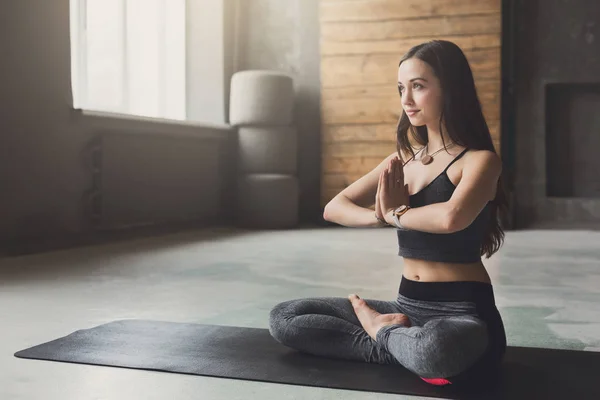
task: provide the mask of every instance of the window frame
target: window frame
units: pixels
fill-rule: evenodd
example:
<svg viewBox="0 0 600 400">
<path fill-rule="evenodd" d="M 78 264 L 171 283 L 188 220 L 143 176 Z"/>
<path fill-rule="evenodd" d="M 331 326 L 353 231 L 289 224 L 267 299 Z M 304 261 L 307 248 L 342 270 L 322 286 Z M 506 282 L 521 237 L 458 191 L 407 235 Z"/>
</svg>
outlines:
<svg viewBox="0 0 600 400">
<path fill-rule="evenodd" d="M 87 36 L 87 24 L 88 0 L 70 0 L 71 56 L 71 69 L 72 75 L 71 84 L 74 109 L 121 114 L 126 115 L 141 116 L 130 111 L 130 105 L 131 93 L 129 81 L 129 72 L 127 31 L 128 27 L 127 0 L 119 0 L 121 9 L 121 42 L 122 57 L 121 74 L 122 78 L 121 85 L 123 96 L 120 106 L 115 109 L 108 109 L 92 106 L 89 97 L 88 88 L 89 84 L 87 54 L 88 43 Z M 159 27 L 158 49 L 159 55 L 158 60 L 159 78 L 157 83 L 158 89 L 158 111 L 156 116 L 141 115 L 145 117 L 164 119 L 173 119 L 166 116 L 167 110 L 166 98 L 167 88 L 167 33 L 166 12 L 168 0 L 159 0 L 160 15 L 165 16 L 165 21 Z M 187 83 L 188 53 L 188 29 L 184 28 L 184 78 Z M 187 89 L 184 83 L 184 98 L 183 119 L 187 119 Z M 188 0 L 183 0 L 187 15 Z M 184 25 L 188 23 L 186 14 L 184 18 Z"/>
</svg>

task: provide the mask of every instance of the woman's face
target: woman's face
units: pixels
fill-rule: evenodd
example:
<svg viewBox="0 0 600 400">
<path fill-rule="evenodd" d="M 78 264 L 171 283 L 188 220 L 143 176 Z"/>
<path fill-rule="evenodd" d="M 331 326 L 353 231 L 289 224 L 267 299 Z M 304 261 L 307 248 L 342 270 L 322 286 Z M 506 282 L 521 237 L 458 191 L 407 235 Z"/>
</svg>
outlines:
<svg viewBox="0 0 600 400">
<path fill-rule="evenodd" d="M 403 62 L 398 69 L 398 86 L 403 109 L 413 126 L 420 126 L 427 125 L 433 127 L 438 126 L 442 108 L 442 96 L 440 82 L 429 65 L 423 61 L 417 58 L 412 58 Z"/>
</svg>

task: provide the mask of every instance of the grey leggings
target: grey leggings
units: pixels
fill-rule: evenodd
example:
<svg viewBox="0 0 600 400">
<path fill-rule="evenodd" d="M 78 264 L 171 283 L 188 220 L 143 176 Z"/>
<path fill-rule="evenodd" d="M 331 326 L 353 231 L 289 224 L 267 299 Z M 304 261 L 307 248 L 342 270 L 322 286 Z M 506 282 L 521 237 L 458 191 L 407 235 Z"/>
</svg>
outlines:
<svg viewBox="0 0 600 400">
<path fill-rule="evenodd" d="M 348 298 L 327 297 L 292 300 L 278 304 L 272 310 L 270 316 L 270 333 L 278 342 L 295 349 L 314 355 L 383 364 L 399 364 L 423 378 L 454 378 L 475 367 L 480 368 L 482 362 L 490 364 L 490 353 L 496 353 L 494 364 L 498 362 L 497 353 L 504 351 L 505 341 L 502 323 L 494 305 L 484 307 L 470 296 L 469 301 L 456 301 L 456 296 L 463 297 L 459 286 L 476 286 L 487 285 L 476 282 L 445 282 L 441 285 L 425 286 L 414 281 L 406 282 L 402 283 L 418 289 L 412 299 L 400 293 L 395 301 L 365 300 L 370 307 L 383 314 L 402 313 L 409 318 L 412 326 L 392 325 L 380 329 L 374 341 L 362 327 Z M 415 297 L 431 297 L 444 292 L 448 295 L 441 301 L 422 300 Z M 458 283 L 449 291 L 445 290 L 454 283 Z M 416 292 L 409 289 L 409 294 Z M 474 296 L 481 299 L 481 294 Z M 486 309 L 492 312 L 481 312 Z"/>
</svg>

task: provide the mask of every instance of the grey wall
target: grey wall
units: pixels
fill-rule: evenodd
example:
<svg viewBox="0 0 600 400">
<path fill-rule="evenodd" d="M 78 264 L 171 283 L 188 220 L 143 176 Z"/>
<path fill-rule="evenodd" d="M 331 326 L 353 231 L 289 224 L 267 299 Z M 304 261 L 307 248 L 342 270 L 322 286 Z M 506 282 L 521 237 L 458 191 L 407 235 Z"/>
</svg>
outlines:
<svg viewBox="0 0 600 400">
<path fill-rule="evenodd" d="M 167 121 L 156 122 L 151 120 L 115 118 L 102 114 L 98 116 L 87 113 L 82 118 L 85 129 L 95 133 L 95 137 L 85 149 L 82 157 L 89 173 L 94 177 L 92 186 L 87 189 L 83 200 L 86 227 L 102 230 L 110 230 L 151 225 L 200 223 L 205 224 L 220 221 L 224 204 L 223 200 L 231 201 L 230 195 L 226 196 L 227 182 L 233 181 L 232 170 L 225 161 L 231 158 L 232 143 L 235 138 L 231 129 L 199 127 L 194 124 L 184 124 Z"/>
<path fill-rule="evenodd" d="M 83 188 L 87 185 L 85 172 L 78 165 L 78 154 L 87 136 L 71 119 L 69 19 L 69 0 L 41 1 L 24 0 L 20 1 L 0 1 L 1 28 L 0 41 L 2 56 L 0 79 L 1 140 L 0 175 L 2 199 L 0 210 L 0 238 L 73 231 L 77 231 L 80 226 L 80 211 L 79 200 Z"/>
<path fill-rule="evenodd" d="M 516 220 L 520 228 L 546 225 L 562 227 L 586 225 L 596 227 L 600 226 L 600 200 L 598 193 L 600 170 L 597 154 L 599 144 L 598 137 L 600 93 L 598 89 L 600 82 L 600 3 L 596 0 L 513 0 L 515 4 L 514 20 L 515 70 L 515 130 L 509 134 L 514 135 L 515 166 L 514 189 L 516 200 Z M 557 189 L 552 186 L 561 181 L 583 185 L 585 190 Z M 574 195 L 567 197 L 561 195 L 570 192 Z"/>
<path fill-rule="evenodd" d="M 321 129 L 320 114 L 320 63 L 319 0 L 238 0 L 240 7 L 239 50 L 237 70 L 254 69 L 280 70 L 290 74 L 294 78 L 297 97 L 295 121 L 298 128 L 299 139 L 298 160 L 298 174 L 301 189 L 300 208 L 301 219 L 305 221 L 318 220 L 321 216 L 319 200 L 320 184 L 320 133 Z"/>
<path fill-rule="evenodd" d="M 180 188 L 189 188 L 196 202 L 174 202 L 181 208 L 179 215 L 190 215 L 196 218 L 215 216 L 234 202 L 227 190 L 235 172 L 227 169 L 234 154 L 234 142 L 229 135 L 215 145 L 213 128 L 197 129 L 198 135 L 208 134 L 214 137 L 204 145 L 186 146 L 189 151 L 181 158 L 168 153 L 158 160 L 152 154 L 159 154 L 165 144 L 164 140 L 144 140 L 144 132 L 157 133 L 162 129 L 169 134 L 169 126 L 150 128 L 150 122 L 121 121 L 108 118 L 92 118 L 91 122 L 72 109 L 70 65 L 69 0 L 10 0 L 0 2 L 0 125 L 0 241 L 79 234 L 90 229 L 83 195 L 92 185 L 92 176 L 82 163 L 84 148 L 93 136 L 107 130 L 112 133 L 135 131 L 143 135 L 121 140 L 136 156 L 128 161 L 114 144 L 110 157 L 119 156 L 124 169 L 122 178 L 129 176 L 138 186 L 115 181 L 119 196 L 112 197 L 113 215 L 118 215 L 141 199 L 149 197 L 140 190 L 160 189 L 169 176 L 176 178 Z M 303 220 L 320 215 L 319 204 L 320 144 L 319 95 L 318 0 L 272 1 L 243 1 L 236 35 L 234 20 L 235 0 L 226 0 L 223 4 L 225 11 L 223 38 L 218 39 L 226 45 L 218 61 L 222 65 L 216 78 L 226 89 L 216 96 L 219 104 L 212 115 L 227 120 L 229 78 L 235 70 L 265 68 L 284 70 L 292 74 L 296 81 L 298 100 L 296 119 L 300 134 L 299 148 L 302 214 Z M 159 215 L 171 215 L 172 201 L 161 197 L 155 201 Z M 173 127 L 175 132 L 186 131 L 186 138 L 178 145 L 176 135 L 172 135 L 172 148 L 181 150 L 189 139 L 189 129 Z M 149 171 L 161 171 L 161 181 L 143 183 L 154 175 Z M 239 54 L 234 54 L 236 36 L 246 39 L 237 43 Z M 193 152 L 204 162 L 194 161 Z M 205 164 L 205 160 L 212 160 L 210 169 Z M 197 202 L 202 210 L 192 209 Z M 215 186 L 214 174 L 221 184 Z M 141 206 L 141 212 L 152 213 Z"/>
<path fill-rule="evenodd" d="M 189 151 L 181 157 L 169 154 L 159 159 L 151 156 L 165 148 L 162 140 L 145 140 L 144 132 L 161 134 L 150 123 L 130 121 L 122 124 L 119 120 L 96 118 L 91 121 L 72 110 L 70 67 L 69 0 L 9 0 L 0 2 L 0 47 L 1 53 L 0 76 L 0 241 L 6 241 L 77 234 L 89 228 L 84 211 L 83 193 L 92 185 L 91 175 L 82 164 L 82 152 L 87 142 L 94 134 L 109 130 L 114 133 L 121 130 L 125 133 L 135 131 L 143 133 L 134 139 L 123 141 L 134 154 L 135 164 L 122 162 L 123 174 L 139 184 L 130 186 L 120 183 L 119 197 L 112 198 L 116 203 L 111 204 L 116 215 L 139 200 L 147 197 L 141 195 L 139 187 L 161 189 L 160 181 L 143 182 L 152 178 L 148 171 L 162 171 L 161 183 L 168 181 L 168 177 L 187 182 L 177 188 L 186 187 L 192 191 L 191 197 L 198 200 L 199 211 L 194 203 L 177 203 L 190 210 L 179 209 L 179 215 L 214 216 L 220 212 L 211 205 L 219 205 L 220 187 L 213 185 L 215 173 L 220 178 L 226 171 L 219 167 L 222 160 L 214 157 L 215 151 L 228 151 L 227 145 L 215 147 L 213 140 L 205 146 L 197 144 L 186 148 L 195 149 L 197 159 L 206 158 L 213 161 L 209 168 L 203 163 L 197 162 Z M 172 207 L 173 201 L 156 199 L 155 206 Z M 180 152 L 182 147 L 175 144 L 178 138 L 173 136 L 171 144 Z M 206 129 L 195 129 L 199 136 L 205 134 Z M 170 127 L 166 125 L 162 131 L 169 133 Z M 175 132 L 187 129 L 174 127 Z M 119 153 L 112 151 L 111 156 L 117 157 Z M 170 213 L 158 210 L 161 216 Z"/>
</svg>

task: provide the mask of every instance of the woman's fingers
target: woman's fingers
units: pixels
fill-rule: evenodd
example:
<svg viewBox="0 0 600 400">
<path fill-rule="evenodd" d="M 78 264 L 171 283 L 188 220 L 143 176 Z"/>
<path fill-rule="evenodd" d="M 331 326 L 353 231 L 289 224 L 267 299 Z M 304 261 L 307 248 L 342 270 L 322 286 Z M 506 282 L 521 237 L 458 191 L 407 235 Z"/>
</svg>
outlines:
<svg viewBox="0 0 600 400">
<path fill-rule="evenodd" d="M 389 188 L 393 188 L 395 184 L 395 164 L 393 158 L 390 163 L 390 169 L 388 175 L 388 186 Z"/>
<path fill-rule="evenodd" d="M 390 175 L 393 174 L 395 162 L 395 158 L 392 158 L 388 163 L 388 172 Z"/>
<path fill-rule="evenodd" d="M 390 175 L 387 170 L 384 170 L 382 182 L 382 187 L 380 195 L 380 205 L 382 213 L 384 213 L 388 210 L 386 208 L 387 206 L 386 201 L 387 203 L 387 198 L 389 191 L 389 175 Z"/>
<path fill-rule="evenodd" d="M 381 196 L 382 191 L 384 183 L 385 171 L 387 170 L 383 169 L 385 170 L 382 170 L 379 176 L 379 180 L 378 184 L 377 193 L 378 196 Z"/>
<path fill-rule="evenodd" d="M 381 209 L 380 204 L 382 184 L 383 175 L 383 171 L 382 171 L 379 176 L 377 189 L 375 199 L 375 211 L 381 213 Z"/>
<path fill-rule="evenodd" d="M 389 181 L 388 183 L 390 187 L 397 187 L 398 183 L 398 177 L 397 164 L 397 160 L 398 159 L 394 158 L 390 161 L 391 166 L 390 164 L 391 170 L 389 176 Z"/>
<path fill-rule="evenodd" d="M 403 168 L 401 163 L 398 159 L 398 162 L 396 162 L 396 177 L 397 185 L 401 188 L 404 184 Z"/>
</svg>

